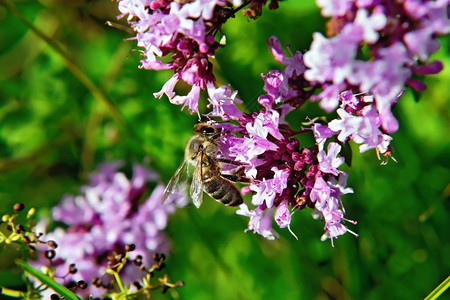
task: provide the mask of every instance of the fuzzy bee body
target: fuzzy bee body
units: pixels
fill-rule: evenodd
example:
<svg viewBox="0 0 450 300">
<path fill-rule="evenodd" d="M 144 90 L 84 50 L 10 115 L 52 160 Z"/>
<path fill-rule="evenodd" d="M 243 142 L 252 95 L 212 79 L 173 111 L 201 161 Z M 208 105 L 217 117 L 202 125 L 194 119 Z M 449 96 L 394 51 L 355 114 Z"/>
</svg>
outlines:
<svg viewBox="0 0 450 300">
<path fill-rule="evenodd" d="M 237 187 L 233 185 L 230 181 L 220 176 L 216 176 L 219 174 L 218 170 L 211 172 L 211 168 L 204 173 L 204 177 L 203 188 L 206 193 L 219 202 L 225 205 L 230 206 L 237 206 L 243 203 L 243 200 L 240 192 Z"/>
<path fill-rule="evenodd" d="M 186 146 L 185 153 L 185 159 L 173 176 L 169 182 L 164 192 L 163 201 L 167 200 L 167 198 L 177 190 L 177 186 L 182 182 L 181 178 L 184 172 L 187 172 L 188 164 L 193 165 L 195 168 L 192 177 L 192 181 L 190 187 L 190 195 L 194 204 L 197 208 L 201 205 L 203 198 L 203 192 L 205 192 L 218 202 L 228 206 L 237 206 L 243 203 L 243 198 L 238 188 L 222 174 L 221 161 L 218 160 L 217 155 L 218 148 L 217 139 L 220 135 L 219 129 L 212 125 L 205 123 L 201 123 L 194 126 L 194 134 L 189 140 Z"/>
</svg>

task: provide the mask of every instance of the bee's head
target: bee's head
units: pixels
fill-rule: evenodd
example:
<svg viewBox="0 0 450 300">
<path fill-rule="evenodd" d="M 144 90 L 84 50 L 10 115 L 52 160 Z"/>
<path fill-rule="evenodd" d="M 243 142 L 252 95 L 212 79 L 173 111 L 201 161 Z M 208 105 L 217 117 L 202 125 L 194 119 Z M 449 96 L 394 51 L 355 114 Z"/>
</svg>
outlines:
<svg viewBox="0 0 450 300">
<path fill-rule="evenodd" d="M 214 126 L 210 124 L 204 123 L 199 123 L 194 126 L 194 132 L 201 135 L 205 136 L 205 137 L 213 139 L 218 137 L 219 135 L 219 129 Z"/>
</svg>

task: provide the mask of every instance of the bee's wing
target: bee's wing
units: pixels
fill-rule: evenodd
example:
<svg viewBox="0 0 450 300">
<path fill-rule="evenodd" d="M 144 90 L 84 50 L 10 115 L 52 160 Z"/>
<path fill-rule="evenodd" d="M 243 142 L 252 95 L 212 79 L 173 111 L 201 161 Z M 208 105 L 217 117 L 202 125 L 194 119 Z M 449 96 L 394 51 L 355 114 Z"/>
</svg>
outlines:
<svg viewBox="0 0 450 300">
<path fill-rule="evenodd" d="M 202 203 L 203 197 L 203 176 L 202 167 L 203 163 L 202 159 L 203 157 L 203 153 L 201 150 L 198 154 L 197 161 L 193 175 L 192 182 L 190 188 L 190 195 L 194 204 L 198 209 Z"/>
<path fill-rule="evenodd" d="M 164 192 L 161 203 L 165 203 L 166 202 L 169 196 L 177 192 L 179 188 L 179 186 L 180 180 L 183 174 L 183 170 L 185 169 L 186 165 L 186 161 L 183 161 L 183 162 L 176 171 L 175 173 L 170 180 L 165 189 Z"/>
</svg>

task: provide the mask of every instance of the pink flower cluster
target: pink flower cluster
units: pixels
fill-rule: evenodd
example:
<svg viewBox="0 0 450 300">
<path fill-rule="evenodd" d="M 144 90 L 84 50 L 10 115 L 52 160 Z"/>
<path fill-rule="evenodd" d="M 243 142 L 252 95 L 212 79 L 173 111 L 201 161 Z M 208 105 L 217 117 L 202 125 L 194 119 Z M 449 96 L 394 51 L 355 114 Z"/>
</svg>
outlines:
<svg viewBox="0 0 450 300">
<path fill-rule="evenodd" d="M 221 45 L 212 39 L 221 21 L 220 15 L 231 16 L 230 10 L 233 5 L 263 5 L 266 1 L 240 1 L 236 2 L 199 0 L 180 3 L 172 1 L 121 1 L 119 6 L 137 33 L 138 44 L 146 49 L 143 67 L 154 69 L 172 68 L 175 73 L 156 96 L 167 95 L 172 103 L 188 105 L 191 112 L 197 112 L 199 92 L 206 87 L 212 109 L 206 116 L 219 118 L 230 123 L 218 124 L 222 129 L 219 155 L 242 164 L 245 175 L 253 181 L 243 189 L 244 193 L 253 193 L 251 202 L 254 208 L 242 204 L 237 213 L 250 218 L 248 229 L 274 240 L 279 234 L 271 227 L 274 219 L 280 228 L 290 227 L 292 212 L 309 207 L 313 209 L 313 217 L 325 221 L 323 240 L 336 238 L 349 230 L 346 223 L 356 223 L 345 218 L 341 196 L 354 191 L 346 185 L 348 175 L 338 168 L 345 162 L 342 147 L 351 140 L 360 145 L 360 153 L 374 148 L 378 154 L 391 155 L 391 134 L 398 130 L 398 122 L 391 111 L 407 86 L 417 91 L 423 90 L 426 86 L 415 77 L 438 73 L 443 67 L 440 61 L 428 61 L 431 54 L 439 48 L 438 35 L 447 35 L 450 30 L 447 0 L 428 1 L 410 0 L 398 1 L 376 0 L 317 0 L 324 16 L 329 17 L 327 37 L 315 32 L 310 49 L 303 56 L 299 51 L 287 57 L 276 37 L 269 38 L 268 45 L 276 60 L 284 66 L 284 71 L 272 70 L 263 76 L 265 94 L 257 98 L 262 109 L 251 114 L 242 113 L 235 105 L 241 102 L 229 86 L 215 87 L 213 74 L 208 60 Z M 288 113 L 301 107 L 306 101 L 320 101 L 320 106 L 327 112 L 337 111 L 339 118 L 325 122 L 312 119 L 299 131 L 292 130 L 285 120 Z M 193 86 L 188 96 L 177 96 L 173 91 L 175 85 L 181 79 Z M 317 143 L 309 148 L 299 143 L 298 134 L 313 134 Z M 174 61 L 164 64 L 155 59 L 173 52 Z M 136 2 L 142 4 L 133 7 L 129 4 Z M 278 1 L 272 1 L 274 9 Z"/>
<path fill-rule="evenodd" d="M 209 0 L 187 1 L 159 0 L 118 0 L 118 7 L 121 13 L 118 18 L 127 17 L 128 22 L 136 33 L 137 45 L 144 48 L 143 53 L 145 58 L 141 62 L 141 68 L 157 70 L 171 69 L 175 74 L 165 83 L 160 92 L 153 94 L 159 99 L 165 94 L 173 104 L 188 106 L 191 113 L 198 112 L 198 102 L 201 90 L 214 86 L 215 80 L 212 63 L 208 60 L 213 57 L 217 49 L 224 46 L 224 42 L 216 40 L 216 35 L 221 32 L 221 27 L 229 18 L 233 18 L 235 13 L 234 8 L 240 6 L 243 1 L 245 5 L 251 4 L 247 14 L 252 15 L 251 11 L 258 11 L 268 0 L 254 0 L 250 1 L 234 0 Z M 181 80 L 192 86 L 191 91 L 186 95 L 176 95 L 174 91 L 175 85 Z M 162 62 L 162 58 L 170 55 L 171 59 L 169 62 Z"/>
<path fill-rule="evenodd" d="M 313 216 L 325 220 L 325 233 L 321 239 L 334 238 L 350 231 L 345 224 L 344 210 L 342 206 L 341 195 L 354 192 L 346 186 L 347 174 L 337 168 L 344 163 L 344 158 L 340 156 L 341 145 L 334 142 L 328 144 L 327 151 L 317 145 L 310 147 L 303 146 L 295 136 L 301 134 L 313 134 L 313 128 L 308 128 L 299 132 L 292 130 L 284 119 L 296 106 L 301 106 L 300 98 L 306 94 L 303 89 L 306 85 L 304 74 L 305 68 L 302 55 L 297 51 L 292 58 L 285 55 L 278 40 L 273 36 L 268 43 L 277 61 L 281 62 L 285 67 L 284 71 L 271 71 L 263 76 L 266 94 L 259 96 L 258 101 L 263 107 L 260 111 L 249 115 L 241 112 L 233 114 L 232 110 L 222 111 L 214 116 L 237 121 L 240 125 L 216 124 L 222 128 L 223 134 L 220 139 L 221 156 L 241 163 L 247 177 L 252 179 L 245 192 L 253 192 L 251 204 L 255 207 L 251 210 L 246 204 L 242 204 L 237 213 L 250 218 L 248 229 L 262 235 L 268 239 L 275 239 L 279 234 L 272 228 L 273 218 L 280 228 L 290 227 L 292 212 L 309 207 L 314 209 Z M 297 92 L 293 87 L 303 87 Z M 225 94 L 221 99 L 228 99 Z M 232 104 L 233 99 L 227 103 Z"/>
<path fill-rule="evenodd" d="M 305 78 L 312 83 L 319 83 L 324 90 L 310 100 L 320 100 L 323 108 L 330 113 L 340 106 L 341 122 L 334 122 L 330 128 L 335 131 L 347 130 L 343 126 L 353 123 L 355 130 L 352 134 L 345 134 L 356 142 L 364 144 L 362 151 L 379 146 L 384 149 L 388 138 L 379 132 L 374 132 L 374 136 L 365 136 L 364 131 L 372 131 L 366 127 L 381 127 L 385 133 L 395 133 L 398 129 L 398 123 L 391 111 L 407 85 L 418 91 L 425 89 L 425 85 L 412 76 L 434 74 L 441 71 L 442 63 L 438 61 L 428 62 L 430 55 L 440 47 L 436 35 L 444 35 L 450 33 L 450 24 L 447 13 L 448 0 L 428 1 L 409 0 L 401 1 L 369 0 L 360 1 L 346 0 L 339 1 L 317 0 L 318 5 L 322 7 L 322 14 L 331 18 L 328 25 L 330 38 L 326 38 L 321 33 L 315 33 L 311 48 L 304 56 L 304 63 L 309 68 L 305 72 Z M 349 91 L 366 94 L 371 97 L 353 97 Z M 362 46 L 368 46 L 369 54 L 362 55 Z M 338 140 L 345 141 L 344 134 Z M 341 110 L 346 110 L 348 114 Z"/>
<path fill-rule="evenodd" d="M 67 195 L 62 199 L 61 203 L 52 209 L 52 220 L 64 223 L 66 227 L 57 227 L 52 231 L 46 234 L 46 238 L 56 241 L 58 245 L 52 264 L 55 269 L 55 275 L 64 285 L 73 280 L 77 281 L 82 280 L 89 283 L 95 278 L 103 275 L 106 269 L 107 255 L 115 251 L 124 251 L 126 245 L 134 244 L 137 248 L 131 253 L 130 260 L 141 254 L 144 265 L 151 265 L 153 253 L 168 252 L 169 244 L 163 233 L 168 221 L 168 215 L 174 212 L 175 207 L 171 205 L 161 204 L 164 188 L 163 184 L 157 184 L 150 196 L 143 200 L 147 190 L 147 183 L 158 181 L 159 175 L 137 164 L 133 168 L 133 177 L 129 180 L 124 173 L 118 171 L 122 164 L 118 163 L 100 164 L 98 172 L 91 174 L 89 184 L 81 187 L 79 196 Z M 130 284 L 139 279 L 139 268 L 135 266 L 135 270 L 125 270 L 121 278 L 125 284 Z M 88 289 L 81 291 L 87 295 L 99 296 L 104 294 L 104 290 L 98 288 L 88 283 Z M 37 267 L 49 265 L 42 252 L 38 261 L 32 263 Z M 74 264 L 78 271 L 74 274 L 68 272 L 70 264 Z"/>
</svg>

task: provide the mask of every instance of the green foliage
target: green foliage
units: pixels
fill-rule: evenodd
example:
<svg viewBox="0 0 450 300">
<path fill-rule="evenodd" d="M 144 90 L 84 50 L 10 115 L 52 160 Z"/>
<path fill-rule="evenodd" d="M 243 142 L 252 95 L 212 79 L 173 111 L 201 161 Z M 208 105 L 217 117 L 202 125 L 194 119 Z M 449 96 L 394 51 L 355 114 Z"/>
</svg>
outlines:
<svg viewBox="0 0 450 300">
<path fill-rule="evenodd" d="M 171 278 L 183 279 L 186 286 L 177 290 L 181 299 L 422 299 L 447 277 L 450 267 L 449 204 L 449 137 L 448 90 L 450 58 L 448 41 L 443 40 L 443 49 L 435 56 L 447 66 L 439 75 L 429 77 L 425 82 L 428 87 L 417 103 L 410 91 L 405 94 L 394 111 L 400 122 L 400 131 L 393 136 L 394 157 L 398 160 L 381 167 L 374 151 L 360 154 L 356 146 L 352 150 L 352 166 L 349 170 L 349 184 L 356 192 L 343 198 L 348 218 L 358 220 L 358 225 L 349 227 L 360 235 L 357 239 L 348 234 L 335 241 L 335 247 L 320 241 L 322 223 L 312 219 L 307 210 L 294 214 L 291 227 L 300 239 L 296 241 L 287 230 L 279 229 L 281 239 L 269 242 L 260 236 L 244 232 L 247 219 L 234 215 L 234 211 L 207 198 L 199 211 L 192 206 L 178 211 L 170 220 L 168 234 L 172 241 L 172 251 L 169 255 L 168 271 Z M 105 26 L 105 20 L 116 21 L 117 5 L 109 0 L 81 1 L 28 1 L 17 2 L 18 9 L 38 28 L 64 49 L 72 61 L 100 90 L 123 117 L 123 122 L 71 72 L 63 56 L 38 37 L 4 6 L 0 6 L 0 150 L 0 214 L 4 213 L 18 200 L 45 213 L 67 193 L 75 193 L 98 162 L 123 159 L 128 163 L 150 161 L 150 166 L 161 174 L 166 183 L 183 159 L 184 146 L 197 119 L 165 99 L 157 100 L 152 96 L 171 75 L 138 69 L 140 56 L 134 41 L 125 41 L 127 33 Z M 216 69 L 220 83 L 232 83 L 249 112 L 258 108 L 257 99 L 263 85 L 260 75 L 270 68 L 281 68 L 273 60 L 264 42 L 271 34 L 277 35 L 283 44 L 290 43 L 292 51 L 308 49 L 314 30 L 323 31 L 324 22 L 312 1 L 282 1 L 278 12 L 264 11 L 262 17 L 255 21 L 238 16 L 226 25 L 227 46 L 217 54 Z M 16 253 L 2 252 L 0 262 L 0 285 L 20 285 L 21 279 L 13 262 Z M 307 116 L 314 118 L 323 114 L 315 102 L 287 118 L 294 128 L 299 128 Z"/>
<path fill-rule="evenodd" d="M 81 300 L 81 298 L 77 296 L 68 289 L 53 279 L 26 263 L 18 260 L 17 264 L 25 271 L 56 292 L 60 295 L 64 297 L 69 300 Z"/>
</svg>

